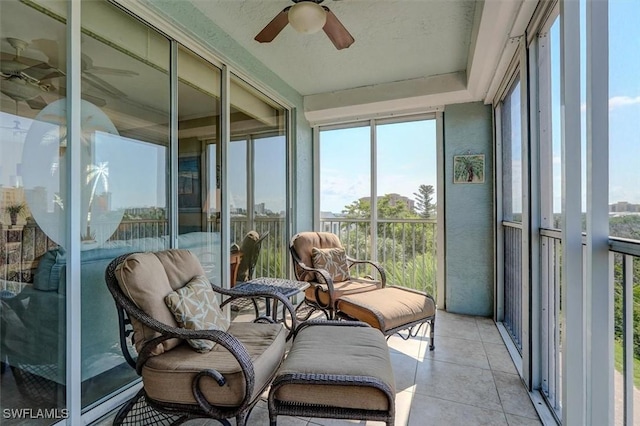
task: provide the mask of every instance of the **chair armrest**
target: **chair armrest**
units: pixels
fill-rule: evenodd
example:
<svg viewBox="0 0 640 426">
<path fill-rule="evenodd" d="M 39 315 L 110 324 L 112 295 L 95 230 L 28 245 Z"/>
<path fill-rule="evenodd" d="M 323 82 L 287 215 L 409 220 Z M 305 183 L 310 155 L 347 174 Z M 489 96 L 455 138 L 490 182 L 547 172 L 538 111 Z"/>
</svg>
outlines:
<svg viewBox="0 0 640 426">
<path fill-rule="evenodd" d="M 305 275 L 311 273 L 317 273 L 321 275 L 327 286 L 328 291 L 330 295 L 330 300 L 335 300 L 334 291 L 335 293 L 333 281 L 327 270 L 323 269 L 310 267 L 306 266 L 303 262 L 297 261 L 295 266 L 300 268 L 304 272 L 297 278 L 300 279 Z M 309 281 L 310 285 L 315 287 L 316 286 L 324 283 L 317 281 Z M 316 295 L 316 300 L 319 305 L 319 299 Z"/>
<path fill-rule="evenodd" d="M 349 264 L 349 269 L 355 265 L 365 264 L 369 264 L 376 268 L 380 276 L 382 287 L 386 287 L 386 274 L 382 265 L 376 262 L 369 260 L 360 260 L 352 258 L 347 256 L 347 260 Z"/>
</svg>

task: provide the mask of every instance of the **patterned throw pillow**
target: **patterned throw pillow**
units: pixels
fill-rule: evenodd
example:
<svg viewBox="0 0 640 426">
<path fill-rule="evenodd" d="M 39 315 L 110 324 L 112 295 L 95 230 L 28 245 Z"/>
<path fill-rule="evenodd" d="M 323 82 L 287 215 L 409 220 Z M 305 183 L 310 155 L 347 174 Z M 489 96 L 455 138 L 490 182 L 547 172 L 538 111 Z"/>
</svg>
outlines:
<svg viewBox="0 0 640 426">
<path fill-rule="evenodd" d="M 334 282 L 339 282 L 349 280 L 349 270 L 346 255 L 344 248 L 330 248 L 322 249 L 314 247 L 312 249 L 312 260 L 314 268 L 323 269 L 327 271 Z M 322 276 L 316 273 L 318 281 L 323 282 Z"/>
<path fill-rule="evenodd" d="M 226 331 L 229 327 L 229 321 L 219 307 L 218 300 L 208 280 L 205 276 L 196 276 L 187 284 L 183 287 L 169 294 L 165 298 L 165 302 L 167 306 L 171 311 L 180 327 L 192 330 L 217 330 Z M 204 339 L 190 339 L 186 341 L 198 352 L 207 352 L 211 350 L 215 344 L 213 341 Z"/>
</svg>

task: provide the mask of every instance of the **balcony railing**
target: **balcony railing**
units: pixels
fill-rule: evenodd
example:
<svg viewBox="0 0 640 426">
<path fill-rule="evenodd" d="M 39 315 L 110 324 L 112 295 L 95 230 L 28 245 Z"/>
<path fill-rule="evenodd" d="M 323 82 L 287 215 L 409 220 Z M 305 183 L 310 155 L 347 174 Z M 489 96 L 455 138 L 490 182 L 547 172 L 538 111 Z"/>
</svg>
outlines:
<svg viewBox="0 0 640 426">
<path fill-rule="evenodd" d="M 436 254 L 437 230 L 436 221 L 428 219 L 386 219 L 378 220 L 376 225 L 377 231 L 373 236 L 371 232 L 371 221 L 366 219 L 340 218 L 321 219 L 321 230 L 337 234 L 350 257 L 361 259 L 369 259 L 376 260 L 384 267 L 387 277 L 387 283 L 422 290 L 436 297 L 436 272 L 437 258 Z M 375 257 L 371 250 L 373 237 L 375 237 L 377 249 Z M 364 275 L 372 273 L 369 269 L 360 269 L 357 275 Z"/>
<path fill-rule="evenodd" d="M 348 254 L 352 257 L 360 259 L 374 259 L 382 264 L 387 275 L 387 283 L 425 291 L 435 297 L 436 289 L 436 268 L 437 262 L 436 251 L 437 229 L 435 220 L 412 219 L 387 219 L 378 221 L 375 238 L 377 246 L 376 256 L 372 255 L 371 221 L 363 219 L 332 218 L 321 220 L 321 229 L 338 235 Z M 261 253 L 253 275 L 277 277 L 285 276 L 288 253 L 288 244 L 285 240 L 286 231 L 284 217 L 254 217 L 254 224 L 252 228 L 247 218 L 234 216 L 231 220 L 231 241 L 240 244 L 248 230 L 255 229 L 260 235 L 269 232 L 269 237 L 263 241 Z M 168 235 L 168 222 L 162 219 L 154 220 L 123 220 L 109 240 L 129 240 Z M 356 271 L 358 275 L 375 274 L 374 270 L 362 268 Z M 208 231 L 216 230 L 212 220 Z"/>
<path fill-rule="evenodd" d="M 633 413 L 633 401 L 640 396 L 640 241 L 610 237 L 609 242 L 609 250 L 613 267 L 614 289 L 614 344 L 616 384 L 615 409 L 616 424 L 634 424 Z M 562 267 L 562 233 L 558 230 L 542 229 L 540 233 L 541 289 L 541 333 L 543 349 L 541 356 L 542 370 L 542 391 L 549 405 L 561 417 L 562 373 L 561 363 L 562 355 L 562 288 L 561 283 Z M 504 324 L 516 342 L 514 335 L 521 335 L 522 306 L 521 301 L 522 290 L 521 271 L 521 254 L 522 236 L 520 227 L 504 223 L 504 260 L 505 266 L 504 292 L 505 315 Z"/>
</svg>

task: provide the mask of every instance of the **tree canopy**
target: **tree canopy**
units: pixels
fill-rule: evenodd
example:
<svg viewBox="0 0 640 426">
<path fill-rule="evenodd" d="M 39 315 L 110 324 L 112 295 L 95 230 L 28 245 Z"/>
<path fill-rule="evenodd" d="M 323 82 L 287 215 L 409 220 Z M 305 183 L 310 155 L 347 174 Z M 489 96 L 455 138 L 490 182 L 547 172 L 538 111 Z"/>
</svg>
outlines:
<svg viewBox="0 0 640 426">
<path fill-rule="evenodd" d="M 427 219 L 431 217 L 435 210 L 435 204 L 433 203 L 434 187 L 431 185 L 427 185 L 423 184 L 418 187 L 418 192 L 413 194 L 416 198 L 416 209 L 420 217 Z"/>
</svg>

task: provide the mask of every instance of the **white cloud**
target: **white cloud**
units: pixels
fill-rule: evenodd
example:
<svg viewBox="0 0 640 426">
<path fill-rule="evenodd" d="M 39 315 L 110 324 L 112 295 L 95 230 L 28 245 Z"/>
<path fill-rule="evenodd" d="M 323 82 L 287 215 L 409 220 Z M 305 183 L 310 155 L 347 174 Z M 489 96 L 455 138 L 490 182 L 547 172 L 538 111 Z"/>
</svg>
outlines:
<svg viewBox="0 0 640 426">
<path fill-rule="evenodd" d="M 633 97 L 625 96 L 615 96 L 609 99 L 609 111 L 619 107 L 623 107 L 627 106 L 640 104 L 640 96 Z"/>
<path fill-rule="evenodd" d="M 625 96 L 615 96 L 609 99 L 609 109 L 610 111 L 618 108 L 640 104 L 640 96 L 635 97 Z M 586 112 L 587 107 L 586 102 L 581 102 L 581 112 Z"/>
</svg>

